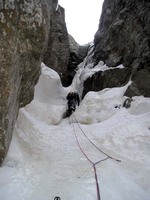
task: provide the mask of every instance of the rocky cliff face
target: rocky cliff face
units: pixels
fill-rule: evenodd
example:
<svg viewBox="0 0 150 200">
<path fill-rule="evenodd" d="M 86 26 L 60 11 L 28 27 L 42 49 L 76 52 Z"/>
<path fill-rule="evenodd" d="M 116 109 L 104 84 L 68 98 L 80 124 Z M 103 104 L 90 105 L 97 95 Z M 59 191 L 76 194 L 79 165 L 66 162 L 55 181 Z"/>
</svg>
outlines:
<svg viewBox="0 0 150 200">
<path fill-rule="evenodd" d="M 113 69 L 107 70 L 104 72 L 100 72 L 102 71 L 97 72 L 91 77 L 87 79 L 84 83 L 84 88 L 82 96 L 83 98 L 87 92 L 90 91 L 99 91 L 105 88 L 110 88 L 118 86 L 119 87 L 125 85 L 129 79 L 130 74 L 130 70 L 127 68 L 119 69 L 118 67 L 117 69 Z"/>
<path fill-rule="evenodd" d="M 128 79 L 131 74 L 133 83 L 129 87 L 125 95 L 132 97 L 132 96 L 139 95 L 150 96 L 150 59 L 150 2 L 146 0 L 105 0 L 103 5 L 103 9 L 97 33 L 95 34 L 94 45 L 94 53 L 93 60 L 95 65 L 101 60 L 105 62 L 109 67 L 115 67 L 120 64 L 122 64 L 131 71 L 126 80 Z M 115 86 L 120 86 L 116 84 Z M 101 76 L 99 80 L 100 82 Z"/>
<path fill-rule="evenodd" d="M 75 75 L 77 66 L 81 63 L 86 56 L 89 44 L 81 46 L 77 43 L 71 35 L 69 35 L 67 29 L 65 19 L 65 9 L 58 5 L 57 9 L 53 11 L 52 24 L 51 23 L 52 29 L 49 36 L 48 48 L 44 56 L 44 58 L 43 62 L 49 67 L 55 70 L 60 76 L 63 86 L 69 86 L 71 83 L 74 76 Z"/>
<path fill-rule="evenodd" d="M 57 1 L 53 0 L 30 0 L 32 1 L 24 0 L 17 1 L 13 0 L 0 0 L 0 164 L 2 163 L 7 153 L 12 136 L 12 132 L 14 125 L 18 112 L 19 107 L 25 106 L 27 104 L 33 99 L 34 85 L 36 84 L 40 74 L 40 67 L 44 52 L 47 47 L 49 33 L 51 28 L 51 20 L 52 10 L 56 9 Z"/>
<path fill-rule="evenodd" d="M 79 45 L 70 34 L 69 36 L 70 52 L 70 54 L 68 66 L 67 72 L 68 76 L 68 84 L 69 86 L 72 82 L 74 76 L 76 72 L 78 66 L 82 61 L 83 63 L 83 61 L 87 54 L 89 46 L 89 44 L 83 45 Z"/>
<path fill-rule="evenodd" d="M 60 76 L 62 82 L 65 87 L 67 84 L 67 75 L 66 77 L 69 60 L 70 54 L 69 38 L 68 33 L 66 26 L 65 19 L 65 13 L 64 8 L 63 8 L 59 5 L 58 5 L 56 10 L 53 10 L 53 15 L 51 23 L 52 30 L 49 35 L 48 48 L 44 56 L 44 58 L 43 62 L 49 67 L 55 70 Z"/>
</svg>

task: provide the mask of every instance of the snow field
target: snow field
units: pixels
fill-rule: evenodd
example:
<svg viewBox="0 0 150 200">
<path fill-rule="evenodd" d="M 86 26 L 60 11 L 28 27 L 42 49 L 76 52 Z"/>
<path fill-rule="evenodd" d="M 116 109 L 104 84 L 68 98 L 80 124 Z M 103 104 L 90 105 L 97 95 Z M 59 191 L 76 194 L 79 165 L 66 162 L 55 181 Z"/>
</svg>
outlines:
<svg viewBox="0 0 150 200">
<path fill-rule="evenodd" d="M 81 152 L 76 142 L 73 126 L 74 127 L 81 145 L 86 154 L 95 162 L 106 157 L 106 156 L 95 149 L 83 135 L 72 115 L 69 119 L 61 119 L 66 109 L 66 96 L 70 90 L 75 89 L 79 82 L 74 80 L 73 85 L 67 88 L 62 87 L 58 74 L 44 65 L 42 65 L 42 73 L 38 83 L 35 88 L 35 98 L 30 104 L 20 110 L 8 155 L 3 165 L 0 170 L 0 200 L 53 200 L 55 196 L 60 196 L 62 200 L 96 200 L 96 189 L 94 175 L 92 167 Z M 82 129 L 93 142 L 104 151 L 111 156 L 121 160 L 121 163 L 109 159 L 97 165 L 97 170 L 102 200 L 150 200 L 150 99 L 142 97 L 134 97 L 131 104 L 131 108 L 127 109 L 122 107 L 125 98 L 123 94 L 128 85 L 120 88 L 105 89 L 99 92 L 89 92 L 85 97 L 75 112 L 74 115 Z"/>
</svg>

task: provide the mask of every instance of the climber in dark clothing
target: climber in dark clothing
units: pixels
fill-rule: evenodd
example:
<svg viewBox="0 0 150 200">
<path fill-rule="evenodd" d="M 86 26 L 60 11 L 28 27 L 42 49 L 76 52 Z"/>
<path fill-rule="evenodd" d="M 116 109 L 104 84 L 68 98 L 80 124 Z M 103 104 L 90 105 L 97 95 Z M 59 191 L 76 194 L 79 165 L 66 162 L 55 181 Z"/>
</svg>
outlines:
<svg viewBox="0 0 150 200">
<path fill-rule="evenodd" d="M 68 93 L 68 94 L 66 98 L 68 101 L 68 109 L 66 114 L 68 118 L 75 110 L 77 105 L 79 106 L 80 100 L 79 96 L 77 92 L 72 92 Z"/>
</svg>

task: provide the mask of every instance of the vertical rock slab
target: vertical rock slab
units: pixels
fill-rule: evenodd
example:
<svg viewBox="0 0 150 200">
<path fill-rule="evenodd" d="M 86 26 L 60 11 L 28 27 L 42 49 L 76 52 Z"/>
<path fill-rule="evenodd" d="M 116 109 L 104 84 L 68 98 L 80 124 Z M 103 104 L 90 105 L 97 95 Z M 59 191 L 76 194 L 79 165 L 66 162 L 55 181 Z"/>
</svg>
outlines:
<svg viewBox="0 0 150 200">
<path fill-rule="evenodd" d="M 150 56 L 150 44 L 149 46 L 150 38 L 150 31 L 149 33 L 150 25 L 150 2 L 146 0 L 140 1 L 142 0 L 105 0 L 103 4 L 103 8 L 98 30 L 95 35 L 94 44 L 95 48 L 94 59 L 97 64 L 99 60 L 103 60 L 108 66 L 114 67 L 122 63 L 125 67 L 142 68 L 149 68 Z"/>
<path fill-rule="evenodd" d="M 95 73 L 95 74 L 88 78 L 84 83 L 84 88 L 82 96 L 83 97 L 85 96 L 87 92 L 92 91 L 99 91 L 105 88 L 107 88 L 120 87 L 124 85 L 129 81 L 130 73 L 131 73 L 129 68 L 125 68 L 121 69 L 118 68 L 114 69 L 116 68 L 108 70 L 107 70 L 103 72 L 100 71 Z"/>
<path fill-rule="evenodd" d="M 69 85 L 66 83 L 68 82 L 67 77 L 68 64 L 69 62 L 70 53 L 69 38 L 67 29 L 65 21 L 65 10 L 59 5 L 58 5 L 56 10 L 53 11 L 52 24 L 51 22 L 52 30 L 49 36 L 48 48 L 44 56 L 44 58 L 43 62 L 49 67 L 53 69 L 59 74 L 63 85 L 65 86 Z"/>
<path fill-rule="evenodd" d="M 130 97 L 136 96 L 140 96 L 142 95 L 146 97 L 150 97 L 150 72 L 146 69 L 140 69 L 140 70 L 136 72 L 132 79 L 132 82 L 130 86 L 129 85 L 124 95 Z"/>
<path fill-rule="evenodd" d="M 131 76 L 132 84 L 127 90 L 128 91 L 124 94 L 130 97 L 138 95 L 143 95 L 146 97 L 150 97 L 150 86 L 149 82 L 150 72 L 150 12 L 150 1 L 144 0 L 104 0 L 102 12 L 99 25 L 98 30 L 95 35 L 94 40 L 94 51 L 93 58 L 94 66 L 98 64 L 101 59 L 108 67 L 114 67 L 114 71 L 117 65 L 123 64 L 125 68 L 128 68 L 130 73 L 127 73 L 126 82 Z M 107 81 L 107 77 L 101 77 L 98 79 L 92 79 L 91 82 L 92 88 L 96 88 L 96 91 L 102 85 L 104 86 Z M 109 83 L 109 88 L 115 85 L 113 79 L 117 83 L 113 73 L 110 77 L 110 83 L 113 83 L 111 86 Z M 85 85 L 87 85 L 86 91 L 91 90 L 86 81 Z M 115 86 L 117 87 L 121 85 L 117 84 Z M 123 72 L 123 68 L 120 72 Z M 99 81 L 97 83 L 94 81 Z M 109 72 L 113 72 L 112 70 Z"/>
<path fill-rule="evenodd" d="M 68 85 L 70 85 L 71 84 L 74 77 L 79 64 L 83 61 L 87 54 L 89 46 L 90 46 L 90 43 L 83 45 L 79 45 L 70 34 L 69 36 L 70 51 L 70 55 L 68 67 Z"/>
<path fill-rule="evenodd" d="M 10 143 L 12 137 L 12 133 L 15 121 L 17 117 L 19 107 L 25 106 L 27 104 L 33 99 L 34 90 L 34 86 L 37 82 L 40 74 L 40 65 L 43 58 L 43 55 L 47 45 L 50 28 L 51 15 L 54 4 L 52 0 L 8 0 L 0 0 L 0 164 L 2 163 L 7 153 Z"/>
</svg>

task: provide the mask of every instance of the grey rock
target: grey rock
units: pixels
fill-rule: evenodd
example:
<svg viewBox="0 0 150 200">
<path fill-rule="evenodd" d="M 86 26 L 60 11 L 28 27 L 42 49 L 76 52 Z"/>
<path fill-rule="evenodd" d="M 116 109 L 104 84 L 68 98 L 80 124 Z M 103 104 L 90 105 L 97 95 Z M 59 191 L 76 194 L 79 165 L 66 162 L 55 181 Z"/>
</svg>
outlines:
<svg viewBox="0 0 150 200">
<path fill-rule="evenodd" d="M 77 53 L 79 45 L 75 40 L 76 39 L 72 38 L 74 37 L 69 34 L 69 39 L 70 51 L 76 53 Z"/>
<path fill-rule="evenodd" d="M 70 54 L 70 49 L 68 32 L 66 27 L 65 18 L 65 10 L 59 4 L 57 8 L 57 9 L 53 11 L 52 24 L 51 23 L 52 29 L 49 36 L 48 48 L 44 56 L 44 58 L 43 62 L 49 67 L 53 69 L 59 74 L 63 85 L 66 86 L 68 85 L 68 78 L 66 75 L 68 70 L 68 66 Z"/>
<path fill-rule="evenodd" d="M 94 40 L 94 53 L 93 57 L 94 67 L 101 59 L 109 67 L 115 67 L 122 63 L 125 67 L 130 68 L 130 74 L 127 74 L 132 77 L 133 83 L 129 87 L 125 95 L 131 97 L 137 95 L 143 95 L 150 98 L 149 72 L 150 73 L 150 25 L 150 1 L 144 0 L 105 0 L 103 4 L 103 8 L 98 30 L 95 35 Z M 147 70 L 147 72 L 143 72 L 141 69 Z M 95 83 L 97 85 L 99 84 Z"/>
<path fill-rule="evenodd" d="M 82 59 L 82 60 L 86 57 L 88 50 L 88 49 L 90 45 L 90 43 L 88 43 L 84 45 L 79 45 L 71 35 L 69 33 L 69 39 L 70 51 L 76 54 L 77 55 L 79 55 Z"/>
<path fill-rule="evenodd" d="M 23 1 L 0 0 L 0 163 L 1 165 L 7 153 L 11 141 L 14 124 L 18 114 L 19 107 L 22 107 L 29 103 L 33 98 L 34 90 L 34 86 L 37 82 L 40 74 L 40 67 L 44 52 L 47 48 L 48 38 L 50 30 L 51 13 L 55 6 L 56 2 L 51 0 L 41 0 L 35 1 L 21 0 Z"/>
<path fill-rule="evenodd" d="M 150 73 L 149 71 L 145 69 L 143 69 L 139 70 L 132 78 L 132 82 L 133 81 L 129 87 L 127 89 L 124 95 L 129 97 L 138 96 L 142 95 L 146 97 L 150 97 Z"/>
<path fill-rule="evenodd" d="M 125 68 L 119 69 L 121 68 L 115 68 L 117 69 L 112 69 L 102 72 L 100 71 L 96 73 L 91 77 L 87 79 L 84 83 L 83 98 L 87 92 L 92 91 L 99 91 L 105 88 L 109 88 L 122 86 L 126 84 L 128 82 L 129 78 L 129 74 L 131 73 L 130 68 Z"/>
<path fill-rule="evenodd" d="M 68 67 L 68 84 L 69 86 L 72 82 L 73 78 L 76 73 L 77 68 L 80 63 L 83 62 L 84 59 L 87 55 L 88 49 L 90 45 L 89 43 L 84 45 L 79 45 L 71 35 L 69 35 L 70 52 L 70 55 Z"/>
<path fill-rule="evenodd" d="M 149 13 L 150 7 L 150 2 L 146 0 L 140 1 L 142 0 L 105 0 L 103 5 L 103 9 L 98 31 L 95 35 L 94 43 L 95 47 L 94 59 L 96 63 L 100 60 L 102 60 L 109 66 L 114 67 L 122 63 L 126 67 L 134 67 L 135 64 L 138 63 L 138 68 L 148 68 L 150 69 L 149 65 L 150 59 L 150 31 L 149 33 L 150 25 L 150 17 Z"/>
</svg>

